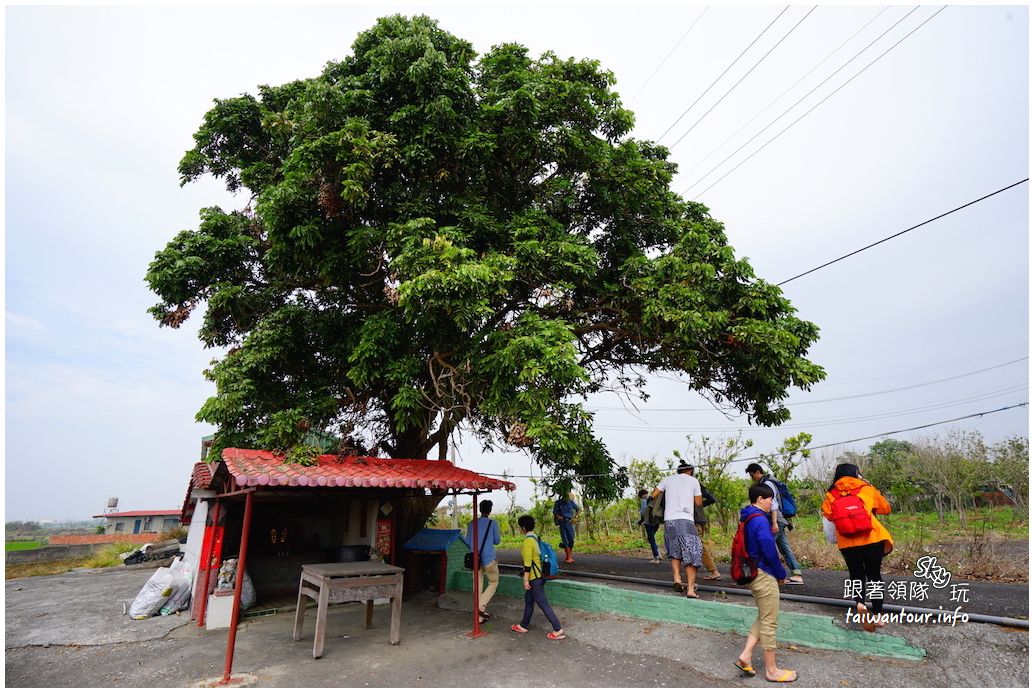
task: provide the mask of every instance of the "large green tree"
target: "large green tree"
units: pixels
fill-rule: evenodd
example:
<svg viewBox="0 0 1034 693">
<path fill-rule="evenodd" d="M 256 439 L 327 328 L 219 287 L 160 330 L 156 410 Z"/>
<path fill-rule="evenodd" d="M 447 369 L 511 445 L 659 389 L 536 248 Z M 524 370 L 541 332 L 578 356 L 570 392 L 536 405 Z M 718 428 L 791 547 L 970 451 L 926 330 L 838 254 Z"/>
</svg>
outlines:
<svg viewBox="0 0 1034 693">
<path fill-rule="evenodd" d="M 669 189 L 675 169 L 663 147 L 627 137 L 634 120 L 613 89 L 614 77 L 592 60 L 563 60 L 548 52 L 536 60 L 519 44 L 500 44 L 479 58 L 471 46 L 425 17 L 392 16 L 357 37 L 350 57 L 328 64 L 320 75 L 214 102 L 179 167 L 184 184 L 209 173 L 252 198 L 243 210 L 203 209 L 198 229 L 180 232 L 152 261 L 145 279 L 161 300 L 150 312 L 165 326 L 177 327 L 203 306 L 200 337 L 206 346 L 228 349 L 206 374 L 218 388 L 197 415 L 218 427 L 214 452 L 233 444 L 295 450 L 309 430 L 352 437 L 397 457 L 443 456 L 450 433 L 463 423 L 488 446 L 526 447 L 552 474 L 610 471 L 614 460 L 592 432 L 592 419 L 579 402 L 605 387 L 640 392 L 650 371 L 680 372 L 693 388 L 765 425 L 779 424 L 790 416 L 782 401 L 791 385 L 806 389 L 825 375 L 805 354 L 819 334 L 816 325 L 799 319 L 778 288 L 755 277 L 747 261 L 736 257 L 720 224 L 702 204 L 683 200 Z M 613 483 L 600 476 L 587 491 L 611 494 Z"/>
</svg>

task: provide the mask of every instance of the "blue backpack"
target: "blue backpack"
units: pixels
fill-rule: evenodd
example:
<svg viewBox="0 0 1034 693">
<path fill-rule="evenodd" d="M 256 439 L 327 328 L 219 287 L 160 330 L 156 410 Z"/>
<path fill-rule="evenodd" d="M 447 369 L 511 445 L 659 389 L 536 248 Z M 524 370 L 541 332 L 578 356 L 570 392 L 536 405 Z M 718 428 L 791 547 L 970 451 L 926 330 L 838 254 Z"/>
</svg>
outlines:
<svg viewBox="0 0 1034 693">
<path fill-rule="evenodd" d="M 536 534 L 528 533 L 532 536 L 534 536 L 539 545 L 542 572 L 540 576 L 547 579 L 557 577 L 559 573 L 559 566 L 556 552 L 550 544 L 541 540 Z"/>
<path fill-rule="evenodd" d="M 789 518 L 794 517 L 797 513 L 797 505 L 794 497 L 786 484 L 782 481 L 774 477 L 766 475 L 763 481 L 770 482 L 775 485 L 779 495 L 780 511 L 785 518 Z"/>
</svg>

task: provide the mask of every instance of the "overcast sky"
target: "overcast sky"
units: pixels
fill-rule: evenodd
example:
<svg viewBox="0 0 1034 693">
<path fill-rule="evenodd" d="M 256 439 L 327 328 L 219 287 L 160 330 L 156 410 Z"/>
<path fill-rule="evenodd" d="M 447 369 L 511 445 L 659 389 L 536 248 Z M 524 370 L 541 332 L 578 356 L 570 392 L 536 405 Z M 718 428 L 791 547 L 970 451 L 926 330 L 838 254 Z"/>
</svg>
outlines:
<svg viewBox="0 0 1034 693">
<path fill-rule="evenodd" d="M 179 188 L 176 166 L 213 99 L 256 92 L 257 86 L 317 75 L 326 62 L 346 56 L 356 35 L 385 14 L 424 12 L 483 52 L 498 42 L 521 42 L 534 52 L 597 59 L 617 76 L 617 90 L 637 115 L 636 137 L 665 143 L 681 170 L 673 188 L 709 206 L 738 254 L 749 258 L 758 276 L 776 283 L 1028 177 L 1028 9 L 1016 7 L 922 6 L 817 6 L 762 5 L 749 7 L 436 7 L 393 7 L 6 7 L 6 519 L 84 519 L 103 510 L 107 497 L 118 496 L 122 510 L 179 508 L 208 427 L 193 417 L 213 388 L 200 374 L 212 357 L 196 339 L 196 318 L 179 330 L 161 329 L 145 310 L 157 301 L 142 280 L 150 259 L 181 229 L 195 228 L 201 206 L 243 207 L 212 179 Z M 783 286 L 802 317 L 820 325 L 821 337 L 809 356 L 827 369 L 828 379 L 808 393 L 791 391 L 792 423 L 775 430 L 750 429 L 744 417 L 724 417 L 674 379 L 653 378 L 651 399 L 636 410 L 613 393 L 592 398 L 598 430 L 616 459 L 663 458 L 687 447 L 686 435 L 733 435 L 740 429 L 756 442 L 752 453 L 773 451 L 785 436 L 808 430 L 820 446 L 1025 403 L 1028 390 L 1028 183 Z M 1029 409 L 1022 407 L 895 436 L 912 440 L 957 429 L 981 431 L 989 441 L 1028 433 Z M 475 441 L 463 440 L 455 454 L 458 465 L 488 473 L 533 471 L 522 453 L 483 455 Z M 517 497 L 526 501 L 531 486 L 521 479 Z M 865 451 L 872 440 L 837 447 Z"/>
</svg>

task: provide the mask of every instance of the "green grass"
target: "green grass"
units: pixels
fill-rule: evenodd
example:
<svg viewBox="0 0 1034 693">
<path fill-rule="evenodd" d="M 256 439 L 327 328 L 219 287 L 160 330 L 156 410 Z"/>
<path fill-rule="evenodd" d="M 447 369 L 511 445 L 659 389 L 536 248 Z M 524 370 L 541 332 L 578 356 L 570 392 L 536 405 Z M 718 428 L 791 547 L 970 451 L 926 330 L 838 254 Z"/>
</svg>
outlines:
<svg viewBox="0 0 1034 693">
<path fill-rule="evenodd" d="M 14 551 L 30 550 L 40 548 L 45 544 L 39 541 L 13 541 L 11 542 L 5 542 L 5 551 L 9 552 Z"/>
<path fill-rule="evenodd" d="M 910 571 L 917 559 L 924 555 L 935 555 L 952 570 L 974 578 L 1011 582 L 1026 580 L 1028 575 L 1026 556 L 1000 546 L 1002 541 L 1021 540 L 1026 542 L 1029 535 L 1029 522 L 1027 517 L 1015 513 L 1011 507 L 974 508 L 967 512 L 965 528 L 961 525 L 957 515 L 947 515 L 942 522 L 935 512 L 912 514 L 893 513 L 879 518 L 891 533 L 895 543 L 895 550 L 884 562 L 884 572 Z M 794 517 L 794 530 L 787 534 L 795 554 L 804 567 L 834 570 L 846 570 L 837 545 L 826 542 L 819 515 Z M 649 545 L 641 531 L 599 529 L 593 537 L 582 528 L 576 538 L 575 553 L 623 555 L 649 557 Z M 736 525 L 732 524 L 724 530 L 714 521 L 704 538 L 717 562 L 727 562 Z M 540 536 L 552 545 L 562 557 L 559 534 L 556 526 L 547 525 Z M 509 534 L 504 527 L 500 548 L 520 548 L 521 537 Z M 655 536 L 663 554 L 663 526 Z"/>
</svg>

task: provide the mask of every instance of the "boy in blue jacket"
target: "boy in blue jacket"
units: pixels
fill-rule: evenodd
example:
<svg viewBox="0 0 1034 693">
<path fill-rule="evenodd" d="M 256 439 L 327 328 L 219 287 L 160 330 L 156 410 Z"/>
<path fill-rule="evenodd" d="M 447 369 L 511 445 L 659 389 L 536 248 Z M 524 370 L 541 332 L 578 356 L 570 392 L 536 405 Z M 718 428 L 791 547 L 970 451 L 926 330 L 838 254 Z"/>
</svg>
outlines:
<svg viewBox="0 0 1034 693">
<path fill-rule="evenodd" d="M 767 484 L 756 484 L 749 489 L 748 496 L 751 504 L 741 509 L 741 521 L 745 522 L 744 533 L 747 553 L 756 560 L 758 569 L 756 578 L 748 584 L 758 607 L 758 617 L 752 625 L 744 647 L 734 664 L 745 674 L 751 676 L 757 675 L 752 666 L 752 654 L 755 646 L 760 642 L 763 648 L 765 677 L 770 682 L 790 683 L 798 679 L 797 671 L 780 669 L 776 663 L 775 657 L 777 646 L 776 639 L 779 605 L 779 585 L 785 583 L 787 575 L 780 561 L 772 529 L 771 515 L 774 493 Z"/>
</svg>

